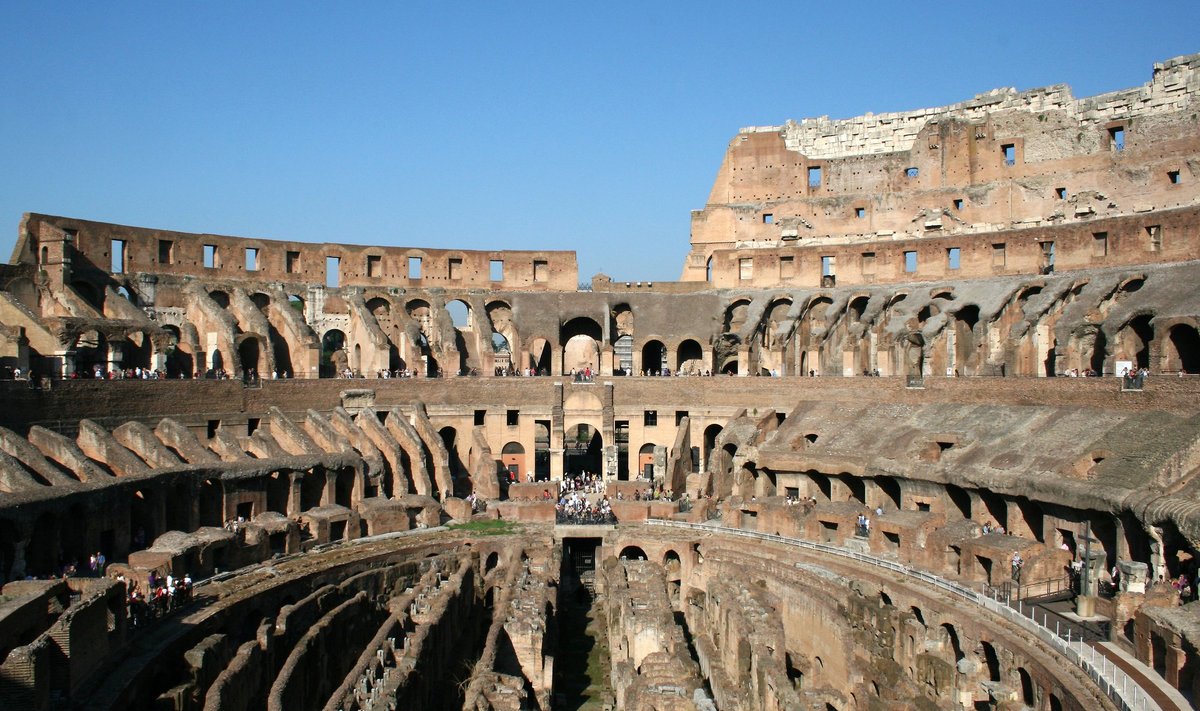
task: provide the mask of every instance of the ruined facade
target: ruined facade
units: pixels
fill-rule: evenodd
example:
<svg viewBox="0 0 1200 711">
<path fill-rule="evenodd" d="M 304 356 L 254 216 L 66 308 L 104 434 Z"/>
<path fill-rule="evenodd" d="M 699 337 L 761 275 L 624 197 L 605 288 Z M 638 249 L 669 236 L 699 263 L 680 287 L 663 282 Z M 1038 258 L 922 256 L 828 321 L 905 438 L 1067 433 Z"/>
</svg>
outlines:
<svg viewBox="0 0 1200 711">
<path fill-rule="evenodd" d="M 0 504 L 0 699 L 35 710 L 70 702 L 94 708 L 571 709 L 589 697 L 626 709 L 1086 709 L 1130 707 L 1138 692 L 1098 684 L 1075 650 L 997 608 L 996 598 L 1022 603 L 1080 578 L 1113 586 L 1078 590 L 1085 647 L 1099 632 L 1177 691 L 1200 691 L 1197 605 L 1165 582 L 1183 575 L 1194 584 L 1200 533 L 1200 239 L 1200 54 L 1163 62 L 1145 87 L 1077 100 L 1066 87 L 993 91 L 952 107 L 742 130 L 730 144 L 706 207 L 692 215 L 692 242 L 679 283 L 622 282 L 599 276 L 581 291 L 574 253 L 366 247 L 188 234 L 28 213 L 10 264 L 0 266 Z M 125 601 L 152 573 L 201 579 L 196 603 L 149 625 L 135 623 Z M 585 471 L 617 522 L 564 520 L 556 503 Z M 61 575 L 99 551 L 109 560 L 103 575 Z"/>
</svg>

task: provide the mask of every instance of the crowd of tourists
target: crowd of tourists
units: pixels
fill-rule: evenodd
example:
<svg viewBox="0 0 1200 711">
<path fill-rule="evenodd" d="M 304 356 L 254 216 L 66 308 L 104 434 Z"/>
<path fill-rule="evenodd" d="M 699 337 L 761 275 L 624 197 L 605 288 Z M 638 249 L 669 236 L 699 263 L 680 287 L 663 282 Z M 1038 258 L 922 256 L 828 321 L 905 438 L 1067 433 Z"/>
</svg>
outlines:
<svg viewBox="0 0 1200 711">
<path fill-rule="evenodd" d="M 514 368 L 510 365 L 506 366 L 497 366 L 494 370 L 495 377 L 540 377 L 549 375 L 549 371 L 545 369 L 527 368 Z"/>
<path fill-rule="evenodd" d="M 181 578 L 171 574 L 161 577 L 152 570 L 147 577 L 147 587 L 145 593 L 141 589 L 138 581 L 125 579 L 124 575 L 118 575 L 116 579 L 126 583 L 127 593 L 128 618 L 134 631 L 142 630 L 153 621 L 162 619 L 190 603 L 193 595 L 193 580 L 186 572 Z"/>
<path fill-rule="evenodd" d="M 616 520 L 611 509 L 611 503 L 606 495 L 597 500 L 593 499 L 578 491 L 563 494 L 556 505 L 556 522 L 560 523 L 581 525 L 598 524 L 614 524 Z"/>
<path fill-rule="evenodd" d="M 671 496 L 662 484 L 658 484 L 657 488 L 652 485 L 648 486 L 645 490 L 639 489 L 635 489 L 632 501 L 672 501 Z M 617 496 L 617 500 L 625 500 L 623 491 L 618 491 Z"/>
<path fill-rule="evenodd" d="M 603 478 L 600 474 L 590 473 L 585 471 L 580 474 L 572 476 L 565 476 L 563 480 L 563 490 L 567 492 L 592 493 L 604 493 L 605 485 Z"/>
</svg>

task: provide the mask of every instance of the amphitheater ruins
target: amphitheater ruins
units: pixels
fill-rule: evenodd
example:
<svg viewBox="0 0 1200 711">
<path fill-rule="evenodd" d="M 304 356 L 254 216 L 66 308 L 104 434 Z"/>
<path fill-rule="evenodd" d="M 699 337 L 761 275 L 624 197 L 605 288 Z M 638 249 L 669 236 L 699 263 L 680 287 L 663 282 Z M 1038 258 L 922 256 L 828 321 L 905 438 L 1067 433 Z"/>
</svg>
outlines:
<svg viewBox="0 0 1200 711">
<path fill-rule="evenodd" d="M 1200 54 L 1158 63 L 1146 85 L 1081 99 L 1064 86 L 993 90 L 949 107 L 741 129 L 728 145 L 709 198 L 691 217 L 691 244 L 678 282 L 630 282 L 598 275 L 582 288 L 573 252 L 468 250 L 317 244 L 175 232 L 26 213 L 10 263 L 0 268 L 0 700 L 10 709 L 334 710 L 433 709 L 1066 710 L 1186 708 L 1200 691 L 1200 603 L 1195 602 L 1200 498 Z"/>
</svg>

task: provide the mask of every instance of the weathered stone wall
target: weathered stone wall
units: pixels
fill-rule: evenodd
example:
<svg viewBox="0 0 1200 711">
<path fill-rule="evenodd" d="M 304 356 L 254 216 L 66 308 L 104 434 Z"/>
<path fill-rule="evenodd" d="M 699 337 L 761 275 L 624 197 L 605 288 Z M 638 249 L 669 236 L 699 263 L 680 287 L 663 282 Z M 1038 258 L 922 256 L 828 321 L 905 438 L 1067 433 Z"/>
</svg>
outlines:
<svg viewBox="0 0 1200 711">
<path fill-rule="evenodd" d="M 683 279 L 723 285 L 819 284 L 824 277 L 855 284 L 936 277 L 946 270 L 948 248 L 962 249 L 961 273 L 971 278 L 999 272 L 1033 274 L 1046 267 L 1037 244 L 1057 239 L 1055 269 L 1076 269 L 1094 263 L 1123 264 L 1169 261 L 1139 231 L 1176 208 L 1194 206 L 1200 193 L 1196 179 L 1196 97 L 1200 92 L 1199 54 L 1157 64 L 1152 82 L 1137 88 L 1075 101 L 1065 85 L 1027 91 L 997 90 L 952 106 L 831 121 L 825 117 L 777 126 L 743 129 L 730 144 L 705 208 L 692 213 L 692 250 L 685 263 Z M 1109 229 L 1119 247 L 1098 247 L 1090 235 Z M 913 272 L 905 272 L 904 250 L 916 251 L 920 266 Z M 991 244 L 1008 242 L 1008 261 L 990 256 Z M 1187 227 L 1174 230 L 1175 240 L 1191 244 Z M 1109 225 L 1095 220 L 1100 217 L 1121 217 Z"/>
<path fill-rule="evenodd" d="M 203 278 L 269 280 L 291 284 L 326 285 L 327 257 L 340 259 L 337 286 L 367 286 L 390 283 L 424 287 L 531 289 L 574 290 L 579 280 L 573 252 L 504 250 L 491 252 L 399 247 L 375 247 L 326 243 L 321 245 L 296 242 L 187 233 L 148 229 L 29 213 L 23 221 L 21 240 L 13 253 L 19 260 L 37 262 L 37 243 L 69 236 L 72 272 L 82 277 L 91 272 L 113 273 L 113 241 L 125 242 L 123 269 L 115 273 L 143 272 L 186 275 Z M 504 261 L 503 278 L 493 282 L 490 267 L 490 260 Z M 409 259 L 421 259 L 418 278 L 410 278 Z M 257 250 L 256 269 L 248 269 L 247 249 Z M 216 255 L 211 267 L 206 266 L 205 247 L 215 247 Z M 535 270 L 535 261 L 546 263 Z M 368 260 L 377 256 L 378 264 Z"/>
</svg>

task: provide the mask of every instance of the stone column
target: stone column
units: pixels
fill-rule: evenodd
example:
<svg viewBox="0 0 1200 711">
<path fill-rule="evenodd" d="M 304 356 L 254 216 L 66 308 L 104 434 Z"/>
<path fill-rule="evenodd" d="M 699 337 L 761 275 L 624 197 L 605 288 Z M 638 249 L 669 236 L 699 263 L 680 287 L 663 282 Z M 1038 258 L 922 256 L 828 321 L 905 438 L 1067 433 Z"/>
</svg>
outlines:
<svg viewBox="0 0 1200 711">
<path fill-rule="evenodd" d="M 123 366 L 123 359 L 124 355 L 122 345 L 118 343 L 107 342 L 107 368 L 111 371 L 121 370 Z"/>
<path fill-rule="evenodd" d="M 301 513 L 302 486 L 302 482 L 305 472 L 292 471 L 288 472 L 289 480 L 289 489 L 287 505 L 287 514 L 289 518 L 297 516 Z"/>
<path fill-rule="evenodd" d="M 321 503 L 323 506 L 336 503 L 336 492 L 337 472 L 323 468 L 325 480 Z"/>
<path fill-rule="evenodd" d="M 602 409 L 602 421 L 601 434 L 603 441 L 606 445 L 611 444 L 615 445 L 615 420 L 614 397 L 614 384 L 611 382 L 604 382 L 601 393 Z M 616 471 L 614 468 L 613 472 L 615 476 Z"/>
<path fill-rule="evenodd" d="M 615 479 L 619 470 L 618 463 L 618 447 L 614 444 L 603 446 L 603 478 L 606 480 L 611 479 Z"/>
<path fill-rule="evenodd" d="M 550 459 L 550 475 L 551 481 L 562 481 L 564 472 L 563 459 L 564 449 L 561 447 L 552 447 L 549 449 Z"/>
<path fill-rule="evenodd" d="M 1123 520 L 1118 516 L 1113 518 L 1114 522 L 1116 545 L 1115 556 L 1117 560 L 1127 560 L 1131 558 Z"/>
<path fill-rule="evenodd" d="M 564 384 L 557 381 L 554 385 L 554 397 L 551 414 L 550 447 L 551 480 L 561 481 L 563 476 L 564 430 Z"/>
<path fill-rule="evenodd" d="M 442 377 L 458 377 L 460 374 L 460 361 L 459 352 L 455 349 L 445 349 L 439 361 L 440 371 Z"/>
<path fill-rule="evenodd" d="M 670 488 L 668 478 L 669 474 L 667 470 L 667 447 L 664 445 L 655 445 L 653 449 L 653 461 L 655 481 L 662 483 Z"/>
</svg>

